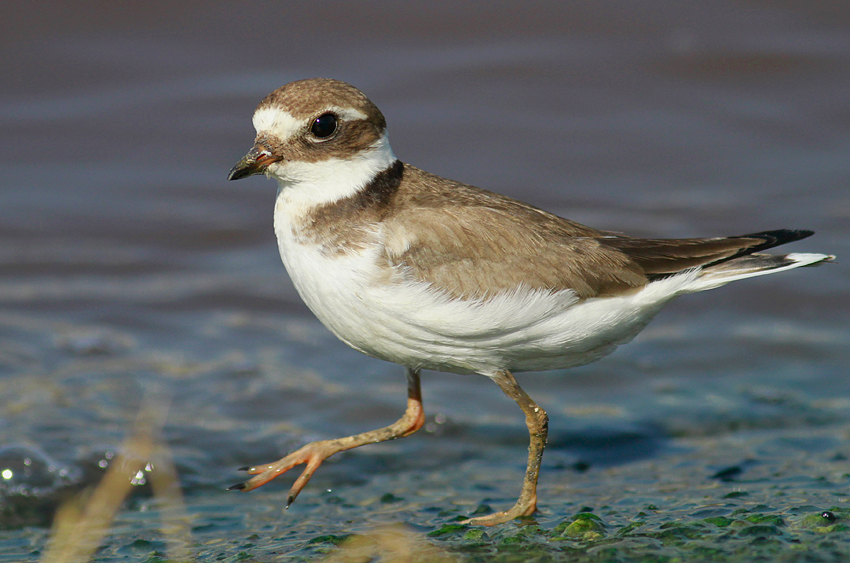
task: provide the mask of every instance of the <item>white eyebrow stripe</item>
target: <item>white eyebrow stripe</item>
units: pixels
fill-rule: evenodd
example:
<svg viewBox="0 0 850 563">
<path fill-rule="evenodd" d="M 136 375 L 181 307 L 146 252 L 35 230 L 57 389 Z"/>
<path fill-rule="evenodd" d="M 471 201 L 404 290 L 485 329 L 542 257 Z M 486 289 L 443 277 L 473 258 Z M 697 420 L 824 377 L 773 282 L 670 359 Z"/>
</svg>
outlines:
<svg viewBox="0 0 850 563">
<path fill-rule="evenodd" d="M 358 110 L 349 107 L 347 108 L 343 108 L 336 106 L 331 106 L 324 111 L 323 113 L 329 112 L 334 113 L 346 120 L 350 121 L 367 119 L 367 115 Z"/>
</svg>

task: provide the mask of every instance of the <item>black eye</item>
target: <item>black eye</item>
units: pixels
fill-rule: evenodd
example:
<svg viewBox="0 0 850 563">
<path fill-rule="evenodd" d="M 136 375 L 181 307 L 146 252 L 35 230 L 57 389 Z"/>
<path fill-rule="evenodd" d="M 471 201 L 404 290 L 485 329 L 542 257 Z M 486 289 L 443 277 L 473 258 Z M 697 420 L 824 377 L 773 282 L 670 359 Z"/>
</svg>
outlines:
<svg viewBox="0 0 850 563">
<path fill-rule="evenodd" d="M 316 137 L 320 139 L 327 138 L 335 132 L 337 128 L 337 119 L 335 115 L 330 113 L 326 113 L 316 118 L 311 127 L 311 133 Z"/>
</svg>

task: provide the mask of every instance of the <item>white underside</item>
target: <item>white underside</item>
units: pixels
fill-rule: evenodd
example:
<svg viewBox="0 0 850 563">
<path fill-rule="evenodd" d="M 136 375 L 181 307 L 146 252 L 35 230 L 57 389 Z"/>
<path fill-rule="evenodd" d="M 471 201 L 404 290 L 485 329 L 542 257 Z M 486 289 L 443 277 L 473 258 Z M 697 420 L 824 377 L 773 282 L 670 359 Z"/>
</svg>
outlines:
<svg viewBox="0 0 850 563">
<path fill-rule="evenodd" d="M 422 282 L 412 281 L 399 271 L 390 276 L 379 268 L 376 250 L 338 255 L 325 255 L 318 246 L 294 235 L 284 189 L 278 197 L 275 213 L 275 225 L 281 256 L 298 292 L 313 313 L 340 339 L 365 354 L 416 369 L 422 368 L 461 373 L 491 374 L 498 370 L 529 371 L 571 367 L 588 363 L 610 353 L 619 345 L 631 340 L 667 302 L 681 294 L 699 290 L 699 269 L 649 284 L 642 290 L 623 296 L 579 300 L 572 291 L 550 292 L 521 289 L 484 300 L 465 300 L 453 299 Z M 375 233 L 376 243 L 380 244 L 380 233 Z"/>
<path fill-rule="evenodd" d="M 279 220 L 284 214 L 276 213 L 276 225 L 282 259 L 301 297 L 323 324 L 348 345 L 368 355 L 416 369 L 421 368 L 452 372 L 491 375 L 498 370 L 529 371 L 565 368 L 586 364 L 608 354 L 637 335 L 664 305 L 679 295 L 716 287 L 740 278 L 732 276 L 725 280 L 703 278 L 699 268 L 651 283 L 641 290 L 624 296 L 579 300 L 572 291 L 551 292 L 520 289 L 485 300 L 455 300 L 423 283 L 404 279 L 400 272 L 390 279 L 376 267 L 376 254 L 371 252 L 330 257 L 323 255 L 316 246 L 303 244 L 295 239 L 286 221 Z"/>
</svg>

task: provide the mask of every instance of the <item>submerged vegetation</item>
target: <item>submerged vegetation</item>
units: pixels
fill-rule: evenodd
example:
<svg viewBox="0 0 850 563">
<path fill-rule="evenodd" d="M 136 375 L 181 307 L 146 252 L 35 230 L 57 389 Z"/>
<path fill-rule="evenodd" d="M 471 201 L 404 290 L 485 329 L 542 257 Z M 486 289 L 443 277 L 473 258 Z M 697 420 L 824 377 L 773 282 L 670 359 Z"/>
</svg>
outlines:
<svg viewBox="0 0 850 563">
<path fill-rule="evenodd" d="M 574 515 L 559 521 L 550 518 L 525 518 L 492 528 L 473 527 L 460 522 L 468 515 L 453 507 L 439 510 L 431 526 L 377 523 L 351 526 L 347 523 L 325 521 L 326 534 L 305 534 L 281 542 L 285 524 L 274 531 L 265 530 L 249 533 L 215 525 L 216 518 L 184 507 L 169 452 L 158 437 L 158 431 L 149 412 L 142 417 L 98 486 L 59 508 L 44 555 L 37 548 L 29 553 L 31 559 L 52 563 L 131 560 L 153 563 L 200 561 L 252 562 L 257 561 L 390 562 L 514 562 L 537 561 L 605 562 L 744 561 L 844 561 L 850 553 L 850 507 L 830 506 L 823 510 L 811 505 L 754 503 L 746 491 L 740 490 L 709 498 L 702 491 L 681 489 L 677 499 L 659 497 L 659 504 L 649 504 L 630 512 L 610 506 L 578 508 Z M 392 508 L 396 516 L 413 518 L 424 509 L 391 492 L 360 501 L 328 496 L 321 502 L 361 513 L 374 512 L 375 521 L 387 522 L 385 509 Z M 153 491 L 150 502 L 119 514 L 133 477 L 147 467 Z M 803 491 L 774 488 L 773 498 L 791 500 Z M 473 513 L 488 513 L 492 507 L 482 504 Z"/>
</svg>

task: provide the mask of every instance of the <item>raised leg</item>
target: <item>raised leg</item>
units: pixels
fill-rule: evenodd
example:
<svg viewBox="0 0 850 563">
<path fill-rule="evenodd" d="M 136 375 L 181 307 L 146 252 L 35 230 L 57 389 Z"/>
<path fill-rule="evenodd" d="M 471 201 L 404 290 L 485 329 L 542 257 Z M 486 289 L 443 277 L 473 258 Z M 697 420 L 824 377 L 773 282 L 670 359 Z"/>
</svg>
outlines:
<svg viewBox="0 0 850 563">
<path fill-rule="evenodd" d="M 490 376 L 500 387 L 505 394 L 516 402 L 524 412 L 530 436 L 528 463 L 522 488 L 517 502 L 511 509 L 485 516 L 472 518 L 463 522 L 469 524 L 490 526 L 506 522 L 518 517 L 531 515 L 536 511 L 537 501 L 536 489 L 540 467 L 548 433 L 548 417 L 545 411 L 530 398 L 519 385 L 510 371 L 505 370 Z"/>
<path fill-rule="evenodd" d="M 306 467 L 291 487 L 286 506 L 290 506 L 324 460 L 337 453 L 367 444 L 380 442 L 407 436 L 419 430 L 424 423 L 424 412 L 421 399 L 419 371 L 407 369 L 408 389 L 408 399 L 406 411 L 400 419 L 387 427 L 347 437 L 310 443 L 274 463 L 243 468 L 246 472 L 255 476 L 248 481 L 230 487 L 231 490 L 249 491 L 265 484 L 299 464 L 306 464 Z"/>
</svg>

